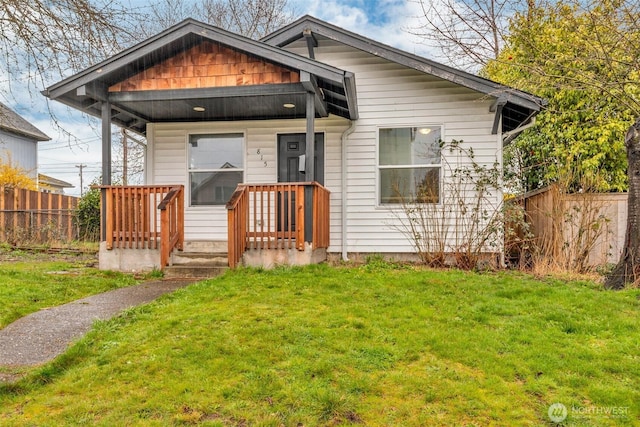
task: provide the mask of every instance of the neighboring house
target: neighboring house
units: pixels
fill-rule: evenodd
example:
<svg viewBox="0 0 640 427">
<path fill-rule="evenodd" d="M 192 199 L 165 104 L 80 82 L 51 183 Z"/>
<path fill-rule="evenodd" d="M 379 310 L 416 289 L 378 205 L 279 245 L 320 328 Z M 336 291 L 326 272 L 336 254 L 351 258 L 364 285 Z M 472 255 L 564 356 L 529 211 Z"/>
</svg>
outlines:
<svg viewBox="0 0 640 427">
<path fill-rule="evenodd" d="M 50 138 L 26 120 L 5 105 L 0 102 L 0 160 L 4 162 L 10 161 L 13 167 L 17 167 L 23 170 L 35 181 L 37 180 L 37 157 L 38 159 L 37 143 L 41 141 L 48 141 Z"/>
<path fill-rule="evenodd" d="M 39 191 L 47 193 L 60 194 L 64 194 L 64 188 L 73 188 L 73 185 L 65 181 L 54 178 L 44 174 L 38 173 L 38 187 Z"/>
<path fill-rule="evenodd" d="M 327 253 L 339 255 L 373 253 L 406 254 L 414 251 L 411 243 L 394 227 L 397 193 L 393 187 L 394 176 L 408 180 L 403 192 L 408 196 L 418 185 L 432 187 L 436 204 L 443 187 L 442 157 L 448 154 L 438 148 L 439 141 L 463 140 L 473 148 L 477 160 L 489 164 L 502 160 L 503 142 L 530 124 L 543 103 L 540 98 L 391 47 L 306 15 L 259 42 L 189 19 L 105 61 L 47 88 L 46 96 L 103 119 L 103 176 L 110 185 L 111 122 L 147 137 L 146 187 L 103 188 L 105 225 L 100 259 L 111 260 L 110 268 L 133 269 L 166 263 L 165 249 L 215 248 L 216 241 L 228 246 L 231 266 L 243 259 L 248 263 L 304 263 L 325 259 Z M 156 207 L 156 192 L 167 198 L 161 206 L 165 218 L 165 237 L 158 247 L 157 216 L 146 212 Z M 161 258 L 140 252 L 160 250 Z M 239 187 L 225 206 L 231 188 Z"/>
</svg>

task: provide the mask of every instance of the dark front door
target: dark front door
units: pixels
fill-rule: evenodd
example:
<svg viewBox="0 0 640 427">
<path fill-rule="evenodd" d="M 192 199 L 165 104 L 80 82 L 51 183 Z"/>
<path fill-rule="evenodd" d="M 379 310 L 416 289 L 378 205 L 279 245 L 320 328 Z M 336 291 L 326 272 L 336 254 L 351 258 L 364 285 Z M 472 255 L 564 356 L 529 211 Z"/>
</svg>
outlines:
<svg viewBox="0 0 640 427">
<path fill-rule="evenodd" d="M 278 182 L 303 182 L 316 181 L 324 185 L 324 134 L 320 133 L 315 133 L 315 154 L 314 165 L 315 177 L 306 177 L 304 173 L 299 171 L 300 162 L 300 156 L 304 155 L 306 151 L 306 137 L 304 133 L 298 134 L 286 134 L 278 136 Z"/>
<path fill-rule="evenodd" d="M 305 182 L 316 181 L 324 185 L 324 134 L 320 133 L 315 133 L 315 147 L 314 170 L 315 176 L 312 178 L 306 176 L 305 173 L 300 171 L 300 160 L 302 155 L 305 155 L 306 149 L 306 136 L 303 132 L 298 134 L 284 134 L 278 136 L 278 182 Z M 285 208 L 284 216 L 281 211 L 277 213 L 278 223 L 278 231 L 296 231 L 295 204 L 295 194 L 278 194 L 278 209 Z M 291 220 L 291 230 L 289 230 L 289 212 L 292 213 Z M 283 217 L 287 218 L 282 225 L 281 221 Z M 303 164 L 301 169 L 305 170 Z"/>
</svg>

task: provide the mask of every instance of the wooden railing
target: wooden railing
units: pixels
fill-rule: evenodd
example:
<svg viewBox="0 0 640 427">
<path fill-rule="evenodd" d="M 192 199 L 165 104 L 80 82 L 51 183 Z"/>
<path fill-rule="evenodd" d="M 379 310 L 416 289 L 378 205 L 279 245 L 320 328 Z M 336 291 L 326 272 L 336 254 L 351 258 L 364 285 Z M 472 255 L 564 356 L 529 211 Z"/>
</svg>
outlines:
<svg viewBox="0 0 640 427">
<path fill-rule="evenodd" d="M 184 186 L 101 186 L 103 193 L 103 222 L 104 238 L 107 249 L 119 248 L 126 249 L 161 249 L 161 268 L 165 267 L 171 250 L 176 247 L 181 248 L 184 237 Z"/>
<path fill-rule="evenodd" d="M 244 252 L 253 249 L 290 249 L 305 250 L 305 243 L 311 244 L 313 249 L 329 247 L 329 221 L 330 191 L 316 182 L 300 183 L 254 184 L 240 184 L 227 204 L 228 216 L 228 253 L 230 267 L 235 267 L 239 262 Z"/>
<path fill-rule="evenodd" d="M 161 259 L 160 264 L 162 270 L 168 264 L 169 257 L 174 248 L 182 250 L 184 241 L 184 195 L 183 186 L 178 186 L 171 189 L 158 206 L 161 218 L 161 246 L 160 255 Z"/>
<path fill-rule="evenodd" d="M 313 187 L 313 201 L 314 199 L 313 208 L 313 238 L 314 248 L 329 248 L 330 239 L 330 191 L 326 188 L 318 184 Z"/>
</svg>

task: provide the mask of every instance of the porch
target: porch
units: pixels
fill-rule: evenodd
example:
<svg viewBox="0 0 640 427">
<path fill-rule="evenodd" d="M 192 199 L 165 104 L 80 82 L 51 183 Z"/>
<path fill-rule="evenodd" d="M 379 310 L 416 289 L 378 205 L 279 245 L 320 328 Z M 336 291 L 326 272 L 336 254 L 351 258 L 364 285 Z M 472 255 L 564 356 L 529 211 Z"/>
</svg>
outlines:
<svg viewBox="0 0 640 427">
<path fill-rule="evenodd" d="M 102 241 L 100 247 L 100 268 L 127 271 L 164 270 L 179 263 L 198 265 L 211 269 L 223 259 L 230 268 L 240 265 L 260 266 L 268 268 L 278 265 L 297 265 L 321 262 L 326 259 L 326 250 L 329 245 L 329 232 L 330 192 L 317 182 L 299 182 L 293 183 L 259 184 L 239 184 L 226 206 L 228 235 L 224 254 L 217 249 L 214 242 L 204 246 L 200 241 L 196 252 L 186 253 L 185 248 L 197 247 L 184 240 L 185 197 L 184 185 L 101 186 L 102 196 Z"/>
</svg>

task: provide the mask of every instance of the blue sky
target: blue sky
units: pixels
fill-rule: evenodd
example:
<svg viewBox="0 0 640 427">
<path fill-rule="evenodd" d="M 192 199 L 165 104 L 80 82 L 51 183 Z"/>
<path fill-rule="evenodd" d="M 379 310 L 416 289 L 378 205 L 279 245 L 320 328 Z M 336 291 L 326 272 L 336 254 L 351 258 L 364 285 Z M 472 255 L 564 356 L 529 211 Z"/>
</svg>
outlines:
<svg viewBox="0 0 640 427">
<path fill-rule="evenodd" d="M 65 190 L 67 194 L 80 195 L 80 179 L 76 165 L 84 164 L 84 182 L 85 186 L 100 174 L 100 161 L 101 155 L 99 131 L 95 121 L 92 122 L 81 114 L 55 102 L 49 104 L 64 128 L 75 136 L 81 143 L 70 143 L 68 137 L 58 130 L 47 114 L 46 100 L 39 93 L 43 88 L 26 87 L 14 82 L 9 97 L 2 97 L 4 102 L 52 138 L 52 141 L 39 143 L 39 172 L 70 182 L 76 187 Z M 312 2 L 305 0 L 290 0 L 299 16 L 308 14 L 332 23 L 338 26 L 390 45 L 422 56 L 433 57 L 428 48 L 406 30 L 419 25 L 420 5 L 412 0 L 323 0 Z"/>
</svg>

